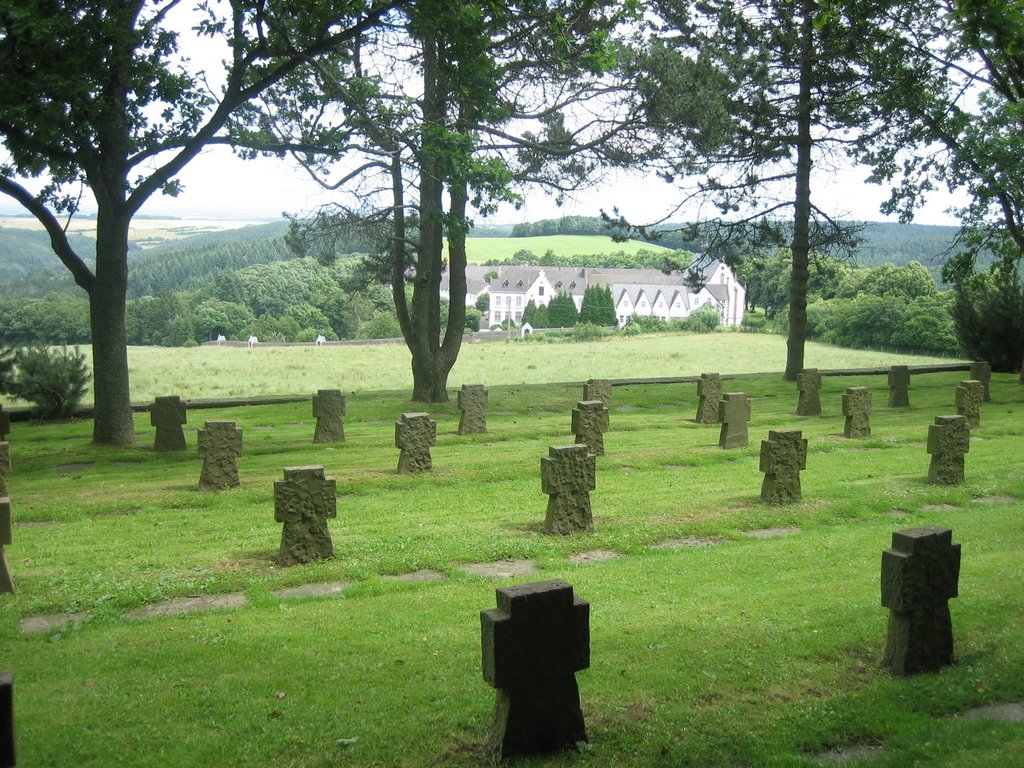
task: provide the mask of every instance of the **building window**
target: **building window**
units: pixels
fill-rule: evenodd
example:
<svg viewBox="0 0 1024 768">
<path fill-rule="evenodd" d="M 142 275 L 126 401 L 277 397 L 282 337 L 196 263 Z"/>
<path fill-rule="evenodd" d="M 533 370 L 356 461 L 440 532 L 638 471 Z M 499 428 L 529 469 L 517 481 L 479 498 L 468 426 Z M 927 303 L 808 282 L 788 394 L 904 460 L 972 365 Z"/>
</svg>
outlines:
<svg viewBox="0 0 1024 768">
<path fill-rule="evenodd" d="M 518 307 L 522 306 L 522 297 L 517 295 L 516 300 L 516 306 Z"/>
<path fill-rule="evenodd" d="M 544 286 L 542 286 L 544 285 L 538 286 L 538 296 L 544 296 Z"/>
</svg>

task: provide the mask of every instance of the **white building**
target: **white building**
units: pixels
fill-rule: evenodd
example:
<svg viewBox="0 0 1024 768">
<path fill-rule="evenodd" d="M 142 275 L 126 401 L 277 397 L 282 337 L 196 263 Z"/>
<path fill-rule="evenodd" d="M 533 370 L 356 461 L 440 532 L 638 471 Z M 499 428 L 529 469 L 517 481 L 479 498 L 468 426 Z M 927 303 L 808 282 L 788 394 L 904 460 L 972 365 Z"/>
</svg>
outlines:
<svg viewBox="0 0 1024 768">
<path fill-rule="evenodd" d="M 547 305 L 558 293 L 569 293 L 580 310 L 584 292 L 589 286 L 608 286 L 611 290 L 620 327 L 626 325 L 634 315 L 657 317 L 666 321 L 682 319 L 704 305 L 714 306 L 721 316 L 723 325 L 736 326 L 742 323 L 745 301 L 745 290 L 729 266 L 717 260 L 700 270 L 705 284 L 698 290 L 686 284 L 685 277 L 689 270 L 668 274 L 659 270 L 513 266 L 491 266 L 467 265 L 467 283 L 466 306 L 473 306 L 481 293 L 490 293 L 490 309 L 481 326 L 489 327 L 499 325 L 508 318 L 519 324 L 527 304 L 532 300 L 536 306 Z M 447 275 L 442 280 L 442 296 L 449 297 Z M 490 281 L 483 279 L 490 272 Z"/>
</svg>

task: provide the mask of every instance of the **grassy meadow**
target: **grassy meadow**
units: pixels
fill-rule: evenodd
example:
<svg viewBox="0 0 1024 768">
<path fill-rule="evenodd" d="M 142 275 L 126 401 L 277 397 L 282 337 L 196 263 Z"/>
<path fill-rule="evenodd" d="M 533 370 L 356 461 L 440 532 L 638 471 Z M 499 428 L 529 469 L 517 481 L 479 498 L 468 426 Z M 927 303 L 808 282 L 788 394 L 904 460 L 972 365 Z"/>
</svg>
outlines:
<svg viewBox="0 0 1024 768">
<path fill-rule="evenodd" d="M 1024 764 L 1021 725 L 962 718 L 969 707 L 1024 699 L 1024 386 L 998 373 L 971 442 L 965 486 L 927 485 L 926 425 L 951 410 L 959 372 L 913 376 L 910 409 L 888 409 L 884 375 L 824 379 L 821 417 L 795 417 L 795 388 L 775 374 L 741 381 L 753 400 L 749 447 L 725 451 L 717 448 L 718 426 L 695 424 L 695 384 L 616 386 L 593 499 L 596 533 L 562 538 L 544 535 L 539 459 L 551 445 L 565 444 L 579 387 L 559 384 L 498 384 L 483 367 L 458 377 L 490 383 L 487 434 L 459 437 L 455 403 L 429 407 L 439 431 L 432 474 L 398 476 L 393 422 L 401 411 L 424 409 L 401 388 L 359 383 L 339 356 L 323 381 L 290 378 L 286 353 L 324 360 L 343 348 L 284 350 L 238 350 L 252 388 L 308 392 L 324 386 L 350 386 L 345 445 L 313 445 L 310 403 L 191 412 L 187 427 L 188 453 L 156 454 L 147 414 L 136 415 L 136 447 L 93 447 L 89 421 L 52 425 L 15 423 L 11 439 L 13 543 L 4 547 L 18 592 L 0 596 L 0 666 L 14 671 L 19 766 L 477 766 L 488 762 L 482 751 L 495 696 L 480 675 L 480 611 L 494 606 L 495 587 L 539 579 L 564 578 L 591 607 L 591 668 L 577 674 L 590 741 L 582 750 L 515 762 L 525 766 L 820 766 L 827 751 L 861 746 L 866 756 L 847 765 L 992 767 Z M 950 526 L 964 553 L 957 599 L 951 600 L 957 664 L 938 673 L 896 680 L 878 668 L 888 618 L 879 601 L 880 553 L 896 529 L 929 524 Z M 274 562 L 282 527 L 274 522 L 273 485 L 285 467 L 317 464 L 338 481 L 338 515 L 329 524 L 337 556 L 319 563 L 282 569 Z M 760 504 L 759 444 L 770 428 L 799 427 L 810 443 L 801 502 L 787 507 Z M 236 420 L 246 433 L 240 487 L 218 493 L 199 493 L 195 429 L 206 418 Z M 616 375 L 605 345 L 531 345 L 540 376 L 550 381 Z M 875 396 L 871 439 L 844 440 L 839 396 L 847 386 L 868 386 Z M 242 607 L 142 619 L 127 614 L 172 598 L 243 594 Z M 235 350 L 200 349 L 178 366 L 183 395 L 210 394 L 221 372 L 199 375 L 199 360 L 236 359 Z M 470 575 L 461 566 L 507 560 L 534 560 L 538 574 L 509 579 Z M 347 588 L 329 597 L 284 598 L 273 591 L 310 583 L 345 583 Z M 673 373 L 692 373 L 735 357 L 706 347 L 691 363 L 674 360 Z M 34 617 L 50 613 L 75 619 L 69 625 L 36 633 L 22 631 Z M 393 578 L 428 568 L 444 578 L 416 583 Z M 598 550 L 615 559 L 575 564 L 574 557 Z M 781 528 L 791 535 L 755 539 L 748 532 Z M 523 345 L 468 347 L 518 354 Z M 706 546 L 656 547 L 674 539 Z M 808 363 L 831 367 L 815 348 Z M 748 337 L 706 337 L 719 345 Z M 672 337 L 681 348 L 700 341 Z"/>
<path fill-rule="evenodd" d="M 467 258 L 470 263 L 478 264 L 490 260 L 507 260 L 520 250 L 528 250 L 541 258 L 549 249 L 563 256 L 584 256 L 622 252 L 631 255 L 641 250 L 655 252 L 672 250 L 661 245 L 632 240 L 619 243 L 612 240 L 611 236 L 589 235 L 555 235 L 551 236 L 521 237 L 471 237 L 466 240 Z"/>
<path fill-rule="evenodd" d="M 403 343 L 385 344 L 238 348 L 209 346 L 193 348 L 129 347 L 132 402 L 147 403 L 157 396 L 176 394 L 185 399 L 312 393 L 321 388 L 340 388 L 347 392 L 412 389 L 411 356 Z M 714 334 L 658 334 L 636 337 L 613 337 L 591 342 L 559 343 L 517 340 L 464 344 L 448 382 L 455 389 L 466 383 L 501 384 L 536 384 L 585 380 L 589 378 L 635 378 L 688 376 L 711 370 L 726 374 L 784 370 L 786 347 L 785 337 L 767 334 L 718 333 Z M 810 342 L 806 349 L 806 366 L 824 369 L 951 362 L 947 359 L 844 348 Z M 89 356 L 90 347 L 81 348 Z"/>
</svg>

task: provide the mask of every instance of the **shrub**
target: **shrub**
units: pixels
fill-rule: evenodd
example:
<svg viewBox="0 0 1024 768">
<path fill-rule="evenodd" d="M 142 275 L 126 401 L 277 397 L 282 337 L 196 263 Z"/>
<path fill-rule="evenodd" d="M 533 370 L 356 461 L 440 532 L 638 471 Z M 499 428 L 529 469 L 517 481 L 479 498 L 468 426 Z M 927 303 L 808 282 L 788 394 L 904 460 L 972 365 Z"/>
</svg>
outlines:
<svg viewBox="0 0 1024 768">
<path fill-rule="evenodd" d="M 714 332 L 721 324 L 721 318 L 717 309 L 713 306 L 709 304 L 705 304 L 696 310 L 687 317 L 685 327 L 689 332 L 700 333 L 707 333 Z"/>
<path fill-rule="evenodd" d="M 589 323 L 582 323 L 573 327 L 572 332 L 572 336 L 575 341 L 594 341 L 605 337 L 609 334 L 605 328 Z"/>
<path fill-rule="evenodd" d="M 86 363 L 85 355 L 76 349 L 40 347 L 21 348 L 16 355 L 17 369 L 13 390 L 16 396 L 35 405 L 36 415 L 43 419 L 55 419 L 71 417 L 80 404 L 90 378 Z"/>
</svg>

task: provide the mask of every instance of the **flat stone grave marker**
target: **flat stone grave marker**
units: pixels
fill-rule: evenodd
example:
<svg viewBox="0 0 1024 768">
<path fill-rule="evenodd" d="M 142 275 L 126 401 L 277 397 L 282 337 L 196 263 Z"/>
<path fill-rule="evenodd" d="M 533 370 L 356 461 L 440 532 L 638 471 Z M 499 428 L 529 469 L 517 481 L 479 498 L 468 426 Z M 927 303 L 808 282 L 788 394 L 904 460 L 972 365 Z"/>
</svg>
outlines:
<svg viewBox="0 0 1024 768">
<path fill-rule="evenodd" d="M 883 551 L 881 573 L 881 604 L 890 609 L 886 647 L 881 665 L 895 675 L 904 676 L 933 671 L 952 663 L 953 639 L 948 600 L 957 596 L 961 554 L 959 544 L 953 544 L 951 529 L 936 526 L 921 526 L 892 533 L 892 547 Z"/>
<path fill-rule="evenodd" d="M 200 490 L 221 490 L 225 488 L 241 485 L 235 459 L 242 455 L 243 437 L 243 430 L 237 428 L 234 421 L 215 421 L 206 421 L 203 429 L 198 430 L 198 447 L 199 457 L 203 459 L 203 465 L 199 485 Z"/>
<path fill-rule="evenodd" d="M 956 390 L 955 399 L 957 414 L 966 417 L 968 429 L 977 429 L 980 425 L 980 415 L 981 405 L 984 399 L 984 390 L 982 382 L 973 379 L 961 381 Z"/>
<path fill-rule="evenodd" d="M 458 406 L 460 413 L 460 419 L 458 429 L 460 435 L 486 432 L 486 418 L 488 394 L 484 385 L 465 385 L 458 391 Z"/>
<path fill-rule="evenodd" d="M 506 579 L 532 575 L 541 571 L 534 559 L 524 559 L 506 558 L 498 561 L 485 563 L 468 563 L 458 566 L 459 570 L 472 575 L 488 578 L 495 578 Z"/>
<path fill-rule="evenodd" d="M 966 417 L 959 415 L 935 417 L 935 423 L 928 427 L 927 451 L 931 456 L 927 482 L 935 484 L 952 485 L 962 484 L 965 479 L 965 454 L 969 452 L 970 434 Z"/>
<path fill-rule="evenodd" d="M 719 419 L 719 402 L 722 396 L 723 384 L 719 373 L 702 373 L 700 379 L 697 383 L 698 401 L 698 407 L 695 419 L 696 423 L 717 423 Z"/>
<path fill-rule="evenodd" d="M 583 401 L 597 400 L 601 400 L 606 406 L 610 406 L 612 388 L 610 380 L 602 379 L 589 379 L 584 386 L 583 397 Z"/>
<path fill-rule="evenodd" d="M 496 689 L 496 703 L 488 741 L 489 752 L 500 761 L 518 755 L 538 754 L 573 746 L 588 739 L 574 673 L 589 667 L 589 604 L 574 595 L 572 586 L 559 580 L 530 583 L 496 590 L 497 607 L 480 613 L 483 679 Z"/>
<path fill-rule="evenodd" d="M 13 674 L 9 671 L 0 671 L 0 765 L 5 768 L 16 766 L 16 761 L 14 713 L 13 692 Z"/>
<path fill-rule="evenodd" d="M 154 402 L 150 407 L 150 422 L 155 428 L 154 450 L 161 452 L 182 451 L 187 449 L 185 437 L 182 427 L 187 421 L 186 407 L 179 396 L 161 396 L 155 398 Z"/>
<path fill-rule="evenodd" d="M 988 361 L 975 361 L 971 363 L 970 372 L 970 379 L 980 381 L 983 386 L 983 402 L 991 402 L 990 394 L 991 367 Z"/>
<path fill-rule="evenodd" d="M 145 619 L 180 615 L 190 613 L 214 610 L 238 608 L 246 604 L 248 598 L 244 592 L 208 595 L 190 596 L 170 599 L 129 611 L 125 616 L 131 619 Z"/>
<path fill-rule="evenodd" d="M 605 455 L 603 435 L 609 428 L 609 412 L 605 404 L 601 400 L 579 401 L 572 410 L 571 427 L 574 434 L 576 444 L 585 444 L 593 455 Z"/>
<path fill-rule="evenodd" d="M 800 471 L 806 468 L 807 440 L 802 438 L 802 431 L 793 429 L 770 430 L 768 439 L 761 442 L 760 471 L 765 473 L 761 491 L 761 499 L 763 503 L 778 504 L 792 503 L 801 500 Z"/>
<path fill-rule="evenodd" d="M 549 496 L 545 521 L 545 532 L 563 535 L 594 531 L 589 491 L 596 489 L 596 458 L 583 443 L 569 446 L 549 446 L 549 457 L 541 457 L 542 491 Z"/>
<path fill-rule="evenodd" d="M 290 566 L 332 557 L 334 553 L 332 542 L 326 520 L 337 516 L 336 480 L 325 477 L 324 466 L 284 468 L 284 480 L 274 481 L 275 521 L 284 524 L 278 558 L 279 565 Z"/>
<path fill-rule="evenodd" d="M 848 438 L 867 438 L 871 435 L 870 419 L 872 395 L 870 390 L 865 387 L 848 387 L 842 397 L 842 411 L 845 418 L 844 429 L 844 436 Z"/>
<path fill-rule="evenodd" d="M 888 401 L 888 407 L 909 407 L 909 390 L 910 374 L 909 367 L 905 365 L 895 365 L 890 368 L 888 375 L 889 396 Z"/>
<path fill-rule="evenodd" d="M 2 405 L 0 405 L 0 441 L 6 441 L 7 437 L 10 433 L 11 429 L 10 414 L 4 411 Z"/>
<path fill-rule="evenodd" d="M 316 421 L 313 443 L 331 443 L 344 442 L 345 438 L 343 420 L 346 413 L 346 397 L 339 389 L 326 390 L 322 389 L 312 398 L 312 411 Z"/>
<path fill-rule="evenodd" d="M 797 414 L 802 416 L 821 415 L 820 391 L 822 384 L 821 374 L 817 368 L 802 369 L 797 375 L 798 399 Z"/>
<path fill-rule="evenodd" d="M 6 478 L 11 472 L 12 465 L 11 462 L 10 443 L 6 442 L 0 442 L 0 497 L 5 497 L 9 496 L 9 492 Z"/>
<path fill-rule="evenodd" d="M 412 473 L 432 471 L 432 461 L 430 448 L 436 444 L 436 422 L 425 413 L 403 413 L 395 425 L 395 444 L 401 451 L 397 471 L 401 473 Z"/>
<path fill-rule="evenodd" d="M 751 419 L 751 406 L 748 396 L 740 391 L 731 393 L 724 393 L 719 403 L 719 419 L 721 425 L 719 444 L 720 448 L 727 449 L 745 446 L 749 443 L 748 436 L 747 422 Z"/>
<path fill-rule="evenodd" d="M 0 593 L 11 593 L 15 591 L 12 577 L 5 556 L 4 547 L 11 544 L 13 540 L 13 530 L 10 499 L 5 497 L 0 497 Z"/>
</svg>

